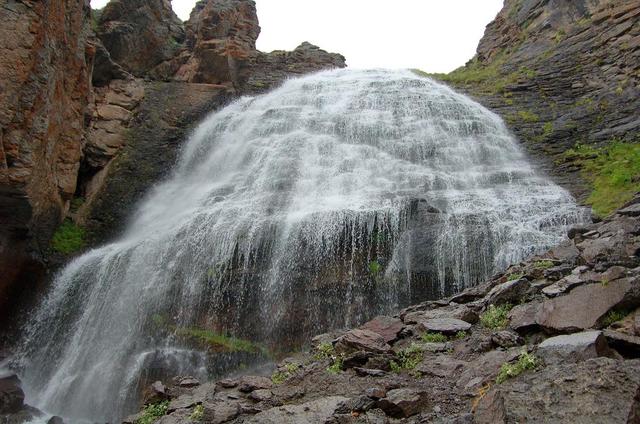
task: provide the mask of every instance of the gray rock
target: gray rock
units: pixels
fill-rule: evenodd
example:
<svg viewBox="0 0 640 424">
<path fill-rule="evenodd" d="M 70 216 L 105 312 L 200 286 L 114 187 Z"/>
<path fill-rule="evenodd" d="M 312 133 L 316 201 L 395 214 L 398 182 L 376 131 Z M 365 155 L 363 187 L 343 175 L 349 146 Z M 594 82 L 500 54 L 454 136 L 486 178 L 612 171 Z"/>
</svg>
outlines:
<svg viewBox="0 0 640 424">
<path fill-rule="evenodd" d="M 384 339 L 386 343 L 390 343 L 396 340 L 400 331 L 404 328 L 402 321 L 399 319 L 386 316 L 379 316 L 361 326 L 360 329 L 371 331 L 380 335 Z"/>
<path fill-rule="evenodd" d="M 507 316 L 509 320 L 509 327 L 521 333 L 532 330 L 539 326 L 538 318 L 543 306 L 542 302 L 532 302 L 519 305 L 517 305 L 509 312 Z"/>
<path fill-rule="evenodd" d="M 451 318 L 461 320 L 473 324 L 478 322 L 478 314 L 466 305 L 451 304 L 444 307 L 423 311 L 410 312 L 403 316 L 403 321 L 407 324 L 416 324 L 426 320 L 440 318 Z"/>
<path fill-rule="evenodd" d="M 525 278 L 521 278 L 515 280 L 506 282 L 498 285 L 493 288 L 486 297 L 487 303 L 497 305 L 508 303 L 516 304 L 520 302 L 521 299 L 527 295 L 531 287 L 529 281 Z"/>
<path fill-rule="evenodd" d="M 562 335 L 549 338 L 543 341 L 538 347 L 537 354 L 544 359 L 545 363 L 572 362 L 577 362 L 602 356 L 609 356 L 611 353 L 606 340 L 601 331 L 586 331 L 567 335 Z"/>
<path fill-rule="evenodd" d="M 212 401 L 207 401 L 203 402 L 204 413 L 203 416 L 203 422 L 211 424 L 221 424 L 232 420 L 239 416 L 241 412 L 241 407 L 239 401 L 225 401 L 216 400 Z"/>
<path fill-rule="evenodd" d="M 640 203 L 636 203 L 624 208 L 617 211 L 618 214 L 627 216 L 636 217 L 640 216 Z"/>
<path fill-rule="evenodd" d="M 640 391 L 640 360 L 618 361 L 608 358 L 596 358 L 576 363 L 559 363 L 543 367 L 534 372 L 526 372 L 516 378 L 495 386 L 480 400 L 475 411 L 474 422 L 478 424 L 512 423 L 549 423 L 570 424 L 635 423 L 640 418 L 637 414 L 638 410 L 637 395 Z"/>
<path fill-rule="evenodd" d="M 335 348 L 338 353 L 347 353 L 357 351 L 362 351 L 376 353 L 385 353 L 390 351 L 391 347 L 386 342 L 384 338 L 379 334 L 369 330 L 354 329 L 337 339 L 335 343 Z"/>
<path fill-rule="evenodd" d="M 611 330 L 604 330 L 603 334 L 606 338 L 610 346 L 625 357 L 629 357 L 636 358 L 640 357 L 640 337 L 630 335 Z"/>
<path fill-rule="evenodd" d="M 367 368 L 357 367 L 353 368 L 357 375 L 362 376 L 382 377 L 386 375 L 387 374 L 384 370 Z"/>
<path fill-rule="evenodd" d="M 177 384 L 178 386 L 187 388 L 199 386 L 200 385 L 200 381 L 193 377 L 189 376 L 185 376 L 185 377 L 180 378 Z"/>
<path fill-rule="evenodd" d="M 238 381 L 234 379 L 224 379 L 217 382 L 217 385 L 224 388 L 233 388 L 238 386 Z"/>
<path fill-rule="evenodd" d="M 269 389 L 273 387 L 272 381 L 268 378 L 261 376 L 243 376 L 240 380 L 238 390 L 241 392 L 247 393 L 251 392 L 255 390 L 264 389 Z"/>
<path fill-rule="evenodd" d="M 259 402 L 269 400 L 273 398 L 273 393 L 270 391 L 272 390 L 264 389 L 253 390 L 249 395 L 249 398 L 255 401 Z"/>
<path fill-rule="evenodd" d="M 47 424 L 64 424 L 64 420 L 61 417 L 57 416 L 52 416 L 47 422 Z"/>
<path fill-rule="evenodd" d="M 325 423 L 334 413 L 340 404 L 349 400 L 348 398 L 340 396 L 331 396 L 318 399 L 298 405 L 286 405 L 266 410 L 244 420 L 245 424 L 310 424 Z"/>
<path fill-rule="evenodd" d="M 380 399 L 377 403 L 377 407 L 383 410 L 388 415 L 395 418 L 406 418 L 426 410 L 428 404 L 428 400 L 426 392 L 415 389 L 405 388 L 390 390 L 385 398 Z"/>
<path fill-rule="evenodd" d="M 492 334 L 491 339 L 494 344 L 500 347 L 507 348 L 522 345 L 524 341 L 516 332 L 507 330 L 502 330 L 504 331 L 499 331 Z"/>
<path fill-rule="evenodd" d="M 439 332 L 447 334 L 454 334 L 460 331 L 467 331 L 472 327 L 468 322 L 457 319 L 451 318 L 435 318 L 421 321 L 418 323 L 417 327 L 421 330 L 425 332 L 431 331 L 435 332 Z"/>
<path fill-rule="evenodd" d="M 543 274 L 545 278 L 551 280 L 556 281 L 562 278 L 571 272 L 573 268 L 572 264 L 568 264 L 560 264 L 544 270 Z"/>
<path fill-rule="evenodd" d="M 380 387 L 370 387 L 372 388 L 368 388 L 365 392 L 365 395 L 375 400 L 386 397 L 387 392 L 384 388 Z"/>
<path fill-rule="evenodd" d="M 0 414 L 10 414 L 18 412 L 23 408 L 24 404 L 25 395 L 21 387 L 20 381 L 16 375 L 12 375 L 0 379 Z"/>
</svg>

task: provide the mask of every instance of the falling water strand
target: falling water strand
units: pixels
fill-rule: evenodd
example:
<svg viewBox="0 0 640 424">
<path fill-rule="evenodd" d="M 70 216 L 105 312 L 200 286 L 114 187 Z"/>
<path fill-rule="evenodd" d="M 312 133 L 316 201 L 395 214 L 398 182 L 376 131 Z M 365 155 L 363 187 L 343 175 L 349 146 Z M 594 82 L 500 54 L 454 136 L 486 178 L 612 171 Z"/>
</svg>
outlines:
<svg viewBox="0 0 640 424">
<path fill-rule="evenodd" d="M 560 242 L 568 226 L 584 221 L 584 211 L 576 206 L 570 195 L 534 170 L 500 119 L 480 105 L 440 84 L 405 71 L 362 71 L 336 70 L 287 81 L 283 86 L 263 96 L 243 98 L 209 117 L 192 134 L 171 177 L 153 189 L 132 218 L 127 231 L 119 240 L 78 257 L 57 275 L 50 292 L 29 325 L 19 365 L 31 403 L 74 421 L 116 421 L 137 408 L 137 394 L 144 383 L 162 375 L 187 373 L 205 378 L 230 372 L 235 367 L 259 362 L 265 351 L 285 351 L 323 330 L 356 325 L 368 318 L 417 301 L 444 296 L 473 285 L 509 264 Z"/>
</svg>

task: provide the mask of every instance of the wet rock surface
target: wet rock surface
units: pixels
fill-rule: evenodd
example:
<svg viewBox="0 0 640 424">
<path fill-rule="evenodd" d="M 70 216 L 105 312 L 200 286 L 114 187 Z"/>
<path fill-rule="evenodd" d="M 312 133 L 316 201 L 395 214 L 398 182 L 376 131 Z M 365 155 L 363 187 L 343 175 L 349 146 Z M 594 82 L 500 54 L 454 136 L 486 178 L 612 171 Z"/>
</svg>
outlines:
<svg viewBox="0 0 640 424">
<path fill-rule="evenodd" d="M 378 317 L 357 329 L 324 334 L 315 338 L 311 352 L 297 354 L 281 362 L 272 382 L 264 377 L 246 377 L 190 388 L 171 386 L 181 394 L 171 404 L 166 422 L 189 422 L 186 418 L 201 403 L 210 422 L 251 423 L 256 422 L 397 423 L 511 423 L 515 422 L 602 423 L 638 423 L 640 375 L 640 338 L 634 335 L 637 312 L 640 302 L 640 260 L 638 256 L 640 217 L 620 212 L 587 227 L 580 237 L 574 237 L 563 247 L 519 263 L 477 287 L 443 300 L 426 302 L 406 308 L 393 317 Z M 619 248 L 594 256 L 589 246 L 606 242 L 615 233 Z M 570 275 L 581 276 L 563 291 L 551 293 L 542 289 Z M 518 305 L 505 303 L 505 288 L 518 286 Z M 420 326 L 421 322 L 434 321 L 461 325 L 454 330 L 449 326 Z M 625 267 L 610 259 L 622 251 L 635 253 L 624 258 Z M 510 275 L 519 275 L 518 283 L 505 285 Z M 504 322 L 498 319 L 496 310 L 504 312 Z"/>
</svg>

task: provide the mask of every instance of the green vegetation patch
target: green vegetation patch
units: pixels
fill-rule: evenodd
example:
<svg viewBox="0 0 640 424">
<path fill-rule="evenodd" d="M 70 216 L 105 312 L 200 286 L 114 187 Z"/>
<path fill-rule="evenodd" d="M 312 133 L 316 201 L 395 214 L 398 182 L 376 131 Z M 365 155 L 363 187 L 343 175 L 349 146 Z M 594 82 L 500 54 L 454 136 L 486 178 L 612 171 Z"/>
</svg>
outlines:
<svg viewBox="0 0 640 424">
<path fill-rule="evenodd" d="M 381 271 L 382 270 L 382 266 L 381 265 L 377 260 L 374 260 L 368 263 L 369 272 L 373 277 L 377 277 Z"/>
<path fill-rule="evenodd" d="M 539 260 L 534 263 L 534 267 L 537 269 L 541 269 L 542 270 L 550 268 L 554 266 L 555 264 L 553 261 L 549 260 Z"/>
<path fill-rule="evenodd" d="M 182 336 L 192 338 L 211 346 L 217 350 L 228 352 L 240 352 L 257 353 L 261 351 L 260 347 L 250 341 L 216 333 L 210 330 L 198 328 L 175 328 L 175 332 L 178 336 Z"/>
<path fill-rule="evenodd" d="M 136 421 L 136 424 L 152 424 L 167 413 L 169 405 L 169 400 L 162 402 L 146 405 L 143 411 L 143 415 Z"/>
<path fill-rule="evenodd" d="M 421 363 L 423 359 L 423 352 L 422 347 L 414 343 L 407 348 L 402 350 L 397 353 L 397 360 L 390 361 L 390 367 L 393 372 L 399 373 L 405 370 L 411 371 L 415 369 L 417 365 Z"/>
<path fill-rule="evenodd" d="M 605 316 L 602 322 L 602 327 L 607 327 L 616 322 L 623 320 L 630 312 L 626 310 L 610 310 Z"/>
<path fill-rule="evenodd" d="M 191 421 L 195 421 L 198 422 L 203 420 L 204 414 L 204 407 L 201 403 L 195 406 L 195 407 L 189 418 Z"/>
<path fill-rule="evenodd" d="M 598 216 L 605 216 L 611 213 L 632 199 L 633 195 L 640 190 L 640 143 L 626 143 L 615 140 L 606 146 L 599 148 L 583 145 L 579 145 L 565 152 L 564 156 L 565 160 L 577 162 L 582 168 L 583 176 L 591 183 L 592 191 L 587 201 Z"/>
<path fill-rule="evenodd" d="M 483 326 L 490 329 L 501 329 L 507 326 L 508 322 L 507 313 L 512 309 L 512 305 L 507 303 L 499 306 L 490 305 L 484 313 L 480 317 L 480 321 Z"/>
<path fill-rule="evenodd" d="M 52 248 L 56 251 L 63 254 L 70 254 L 78 251 L 82 249 L 86 246 L 85 235 L 85 230 L 81 227 L 77 225 L 70 220 L 65 220 L 58 228 L 54 234 L 51 243 Z"/>
<path fill-rule="evenodd" d="M 443 343 L 448 341 L 448 337 L 441 333 L 437 333 L 429 332 L 422 335 L 421 338 L 424 342 L 431 343 Z"/>
<path fill-rule="evenodd" d="M 276 372 L 272 374 L 271 379 L 274 384 L 280 384 L 282 383 L 294 375 L 296 371 L 300 368 L 300 364 L 291 362 L 285 365 L 284 369 Z"/>
<path fill-rule="evenodd" d="M 525 371 L 535 369 L 539 364 L 539 360 L 532 354 L 525 352 L 523 352 L 515 363 L 503 363 L 496 379 L 496 383 L 500 384 L 508 379 L 516 377 Z"/>
<path fill-rule="evenodd" d="M 522 278 L 523 276 L 524 278 L 524 273 L 519 272 L 517 273 L 512 273 L 507 276 L 507 281 L 514 281 Z"/>
</svg>

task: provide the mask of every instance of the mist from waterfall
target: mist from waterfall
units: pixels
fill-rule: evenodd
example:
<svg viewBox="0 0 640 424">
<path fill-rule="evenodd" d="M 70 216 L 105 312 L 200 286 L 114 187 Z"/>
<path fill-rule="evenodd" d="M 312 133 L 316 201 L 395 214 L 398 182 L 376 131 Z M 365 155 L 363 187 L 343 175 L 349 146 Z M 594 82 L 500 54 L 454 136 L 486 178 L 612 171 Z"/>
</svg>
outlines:
<svg viewBox="0 0 640 424">
<path fill-rule="evenodd" d="M 171 177 L 155 187 L 140 205 L 121 238 L 75 259 L 57 275 L 50 291 L 29 324 L 18 364 L 30 404 L 75 421 L 116 421 L 136 409 L 137 390 L 158 375 L 192 374 L 205 379 L 262 360 L 266 352 L 285 351 L 328 329 L 357 325 L 378 313 L 389 313 L 412 302 L 444 296 L 475 284 L 508 265 L 560 242 L 569 226 L 582 222 L 586 216 L 567 192 L 536 172 L 500 119 L 482 106 L 442 85 L 407 71 L 369 70 L 335 70 L 294 79 L 266 95 L 243 98 L 205 119 L 189 138 Z M 211 343 L 212 335 L 221 335 L 221 341 Z"/>
</svg>

